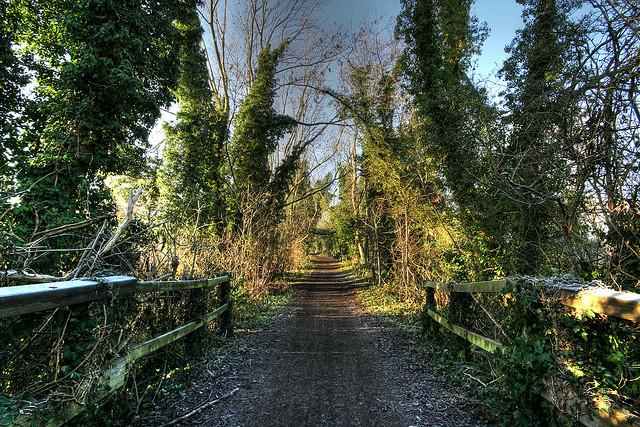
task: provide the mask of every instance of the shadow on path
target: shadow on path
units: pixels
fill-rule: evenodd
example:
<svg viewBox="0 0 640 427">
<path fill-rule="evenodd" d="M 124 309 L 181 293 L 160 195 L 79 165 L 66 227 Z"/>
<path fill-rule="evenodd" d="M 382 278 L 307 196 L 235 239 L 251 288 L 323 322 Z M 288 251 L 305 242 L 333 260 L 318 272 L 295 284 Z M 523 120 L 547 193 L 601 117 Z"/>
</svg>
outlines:
<svg viewBox="0 0 640 427">
<path fill-rule="evenodd" d="M 204 401 L 223 395 L 237 387 L 239 392 L 186 420 L 183 425 L 266 426 L 458 426 L 478 425 L 464 395 L 454 390 L 419 361 L 415 343 L 401 333 L 379 323 L 362 312 L 356 293 L 363 283 L 340 271 L 335 260 L 325 257 L 314 257 L 314 271 L 294 283 L 294 295 L 284 314 L 272 322 L 266 329 L 240 337 L 207 372 L 211 375 L 196 383 L 182 399 L 166 402 L 153 416 L 141 420 L 161 424 L 195 408 Z"/>
</svg>

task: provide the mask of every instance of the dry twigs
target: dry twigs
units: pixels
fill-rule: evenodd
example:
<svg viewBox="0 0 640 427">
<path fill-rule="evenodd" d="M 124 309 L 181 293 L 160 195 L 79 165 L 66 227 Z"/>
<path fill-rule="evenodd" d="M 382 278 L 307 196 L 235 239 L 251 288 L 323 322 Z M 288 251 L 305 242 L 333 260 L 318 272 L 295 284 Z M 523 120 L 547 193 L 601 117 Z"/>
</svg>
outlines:
<svg viewBox="0 0 640 427">
<path fill-rule="evenodd" d="M 240 389 L 236 387 L 228 393 L 214 400 L 201 405 L 193 410 L 161 426 L 164 427 L 175 425 L 182 421 L 183 421 L 197 414 L 203 410 L 218 403 L 223 400 L 228 398 L 237 392 Z"/>
<path fill-rule="evenodd" d="M 25 268 L 21 270 L 12 269 L 1 273 L 4 280 L 13 282 L 32 283 L 43 283 L 65 281 L 78 277 L 83 274 L 89 275 L 94 271 L 100 260 L 114 248 L 127 227 L 133 219 L 133 213 L 135 205 L 142 193 L 142 188 L 138 188 L 135 192 L 132 191 L 123 221 L 119 224 L 117 228 L 97 250 L 99 242 L 105 239 L 107 220 L 111 216 L 109 215 L 72 224 L 65 225 L 33 234 L 40 236 L 23 248 L 27 255 L 26 266 L 29 259 L 35 255 L 41 256 L 45 254 L 60 251 L 56 249 L 50 249 L 37 246 L 43 241 L 48 238 L 61 235 L 70 231 L 84 228 L 100 220 L 104 221 L 101 227 L 92 241 L 90 246 L 78 249 L 68 249 L 69 251 L 82 249 L 83 253 L 77 265 L 71 272 L 63 276 L 56 276 L 34 273 Z"/>
</svg>

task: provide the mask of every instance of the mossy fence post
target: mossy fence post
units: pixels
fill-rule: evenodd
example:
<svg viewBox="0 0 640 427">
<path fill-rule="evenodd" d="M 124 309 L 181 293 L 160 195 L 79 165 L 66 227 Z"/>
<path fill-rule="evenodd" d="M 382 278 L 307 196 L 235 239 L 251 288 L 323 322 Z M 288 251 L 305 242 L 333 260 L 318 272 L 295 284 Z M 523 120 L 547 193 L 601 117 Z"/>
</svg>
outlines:
<svg viewBox="0 0 640 427">
<path fill-rule="evenodd" d="M 439 332 L 439 328 L 436 322 L 431 319 L 428 314 L 429 309 L 436 311 L 435 294 L 435 289 L 429 287 L 425 287 L 425 303 L 423 307 L 422 316 L 422 323 L 423 333 L 429 336 Z"/>
<path fill-rule="evenodd" d="M 449 291 L 448 320 L 453 323 L 468 328 L 467 322 L 465 322 L 466 316 L 473 308 L 473 300 L 470 293 L 462 293 L 453 291 L 454 282 L 448 283 Z M 458 347 L 459 346 L 465 357 L 468 357 L 471 349 L 471 344 L 466 340 L 459 340 L 454 337 L 454 341 Z"/>
<path fill-rule="evenodd" d="M 226 310 L 221 314 L 220 323 L 220 333 L 224 336 L 229 336 L 233 335 L 232 314 L 233 305 L 232 301 L 231 290 L 232 288 L 231 283 L 232 277 L 231 273 L 227 272 L 225 273 L 229 278 L 228 280 L 220 284 L 219 289 L 219 301 L 220 305 L 228 304 Z"/>
</svg>

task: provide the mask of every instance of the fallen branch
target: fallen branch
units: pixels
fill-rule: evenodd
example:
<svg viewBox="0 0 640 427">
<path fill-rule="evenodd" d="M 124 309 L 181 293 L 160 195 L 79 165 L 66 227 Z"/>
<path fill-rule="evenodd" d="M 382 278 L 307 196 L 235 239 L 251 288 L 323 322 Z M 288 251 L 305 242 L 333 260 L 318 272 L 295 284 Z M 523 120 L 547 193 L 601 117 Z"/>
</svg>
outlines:
<svg viewBox="0 0 640 427">
<path fill-rule="evenodd" d="M 162 427 L 172 426 L 182 421 L 195 415 L 205 409 L 231 396 L 236 393 L 240 389 L 236 387 L 235 389 L 224 395 L 214 400 L 201 405 L 195 409 L 173 420 L 166 424 L 162 425 Z"/>
<path fill-rule="evenodd" d="M 66 280 L 66 277 L 60 277 L 48 275 L 43 274 L 31 273 L 24 271 L 10 270 L 1 273 L 6 280 L 17 281 L 31 283 L 43 283 L 63 281 Z"/>
<path fill-rule="evenodd" d="M 7 280 L 28 283 L 42 283 L 66 281 L 73 277 L 77 277 L 81 272 L 85 264 L 91 262 L 91 266 L 86 273 L 90 273 L 99 259 L 115 247 L 118 240 L 133 218 L 133 211 L 136 203 L 142 192 L 142 188 L 138 188 L 130 197 L 124 219 L 108 240 L 97 252 L 94 256 L 88 256 L 95 246 L 105 229 L 106 221 L 104 221 L 102 226 L 95 238 L 91 246 L 85 248 L 75 249 L 53 249 L 43 250 L 42 253 L 64 251 L 84 250 L 84 253 L 77 267 L 67 275 L 60 277 L 42 274 L 31 273 L 24 270 L 8 270 L 0 273 L 6 281 Z M 72 224 L 55 228 L 44 232 L 58 234 L 61 232 L 67 231 L 71 228 L 81 228 L 88 225 L 86 221 L 81 223 Z M 41 237 L 36 242 L 46 238 L 47 234 Z M 32 247 L 28 252 L 35 252 Z M 108 218 L 108 215 L 100 218 Z"/>
<path fill-rule="evenodd" d="M 113 213 L 95 218 L 89 219 L 76 223 L 63 225 L 53 228 L 36 232 L 34 235 L 35 236 L 43 235 L 36 241 L 40 241 L 42 237 L 47 237 L 56 235 L 65 232 L 80 229 L 88 226 L 105 219 L 109 219 L 113 217 Z"/>
<path fill-rule="evenodd" d="M 90 246 L 83 254 L 77 265 L 74 269 L 68 276 L 73 278 L 77 278 L 85 264 L 89 256 L 96 246 L 106 227 L 107 221 L 105 220 Z"/>
<path fill-rule="evenodd" d="M 476 381 L 482 385 L 483 387 L 487 387 L 487 383 L 486 385 L 484 382 L 477 378 L 471 375 L 466 372 L 463 372 L 463 374 Z"/>
<path fill-rule="evenodd" d="M 495 325 L 498 330 L 507 340 L 507 341 L 511 341 L 510 340 L 509 336 L 505 333 L 502 327 L 494 318 L 491 314 L 478 300 L 473 293 L 469 294 L 471 295 L 474 301 L 482 310 L 489 318 L 494 325 Z"/>
<path fill-rule="evenodd" d="M 100 257 L 112 249 L 116 242 L 120 236 L 124 231 L 133 218 L 133 213 L 134 207 L 136 203 L 142 192 L 142 188 L 140 186 L 133 195 L 131 195 L 125 215 L 124 220 L 120 223 L 118 227 L 106 244 L 101 248 L 96 257 L 96 259 Z"/>
</svg>

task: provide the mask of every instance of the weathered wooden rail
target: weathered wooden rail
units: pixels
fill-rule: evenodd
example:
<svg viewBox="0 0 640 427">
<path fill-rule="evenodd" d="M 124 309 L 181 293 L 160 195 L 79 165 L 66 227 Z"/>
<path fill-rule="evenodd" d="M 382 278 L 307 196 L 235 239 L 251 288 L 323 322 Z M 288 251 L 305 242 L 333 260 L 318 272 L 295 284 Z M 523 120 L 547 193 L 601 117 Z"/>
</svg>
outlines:
<svg viewBox="0 0 640 427">
<path fill-rule="evenodd" d="M 579 310 L 589 310 L 596 313 L 619 318 L 636 323 L 640 323 L 640 294 L 628 292 L 620 292 L 605 288 L 586 289 L 576 286 L 564 285 L 549 287 L 550 294 L 564 305 Z M 599 401 L 588 403 L 582 402 L 576 395 L 565 395 L 560 396 L 545 391 L 542 396 L 561 410 L 565 410 L 571 406 L 580 407 L 581 413 L 577 420 L 588 427 L 620 426 L 640 426 L 640 416 L 625 409 L 613 407 Z M 427 315 L 445 329 L 462 338 L 485 351 L 494 353 L 504 345 L 496 340 L 484 336 L 452 323 L 442 315 L 428 307 L 425 311 Z M 456 293 L 497 293 L 504 292 L 511 284 L 509 278 L 500 280 L 462 283 L 425 282 L 425 286 L 432 289 Z M 552 380 L 544 380 L 546 386 L 550 388 Z"/>
<path fill-rule="evenodd" d="M 605 288 L 585 289 L 575 286 L 564 285 L 552 287 L 556 297 L 565 305 L 578 309 L 587 310 L 636 322 L 640 322 L 640 294 L 628 292 L 621 292 Z M 464 283 L 449 283 L 427 282 L 424 286 L 449 292 L 464 293 L 495 293 L 502 292 L 509 284 L 508 278 L 499 280 Z"/>
<path fill-rule="evenodd" d="M 143 293 L 177 291 L 205 288 L 218 287 L 219 307 L 212 311 L 179 327 L 130 348 L 126 354 L 116 359 L 102 371 L 98 379 L 99 396 L 93 398 L 100 400 L 116 390 L 124 386 L 127 373 L 133 363 L 186 336 L 203 327 L 214 320 L 220 317 L 220 329 L 223 334 L 231 333 L 231 281 L 228 273 L 217 277 L 199 280 L 161 281 L 140 281 L 134 277 L 124 276 L 117 276 L 93 279 L 82 279 L 70 281 L 5 287 L 0 288 L 0 318 L 5 318 L 43 311 L 73 305 Z M 87 409 L 87 405 L 81 402 L 71 402 L 65 409 L 49 419 L 45 425 L 53 427 L 64 424 Z M 23 426 L 39 425 L 32 416 L 28 414 L 14 419 L 14 425 Z M 91 386 L 91 380 L 86 380 L 87 389 Z"/>
</svg>

